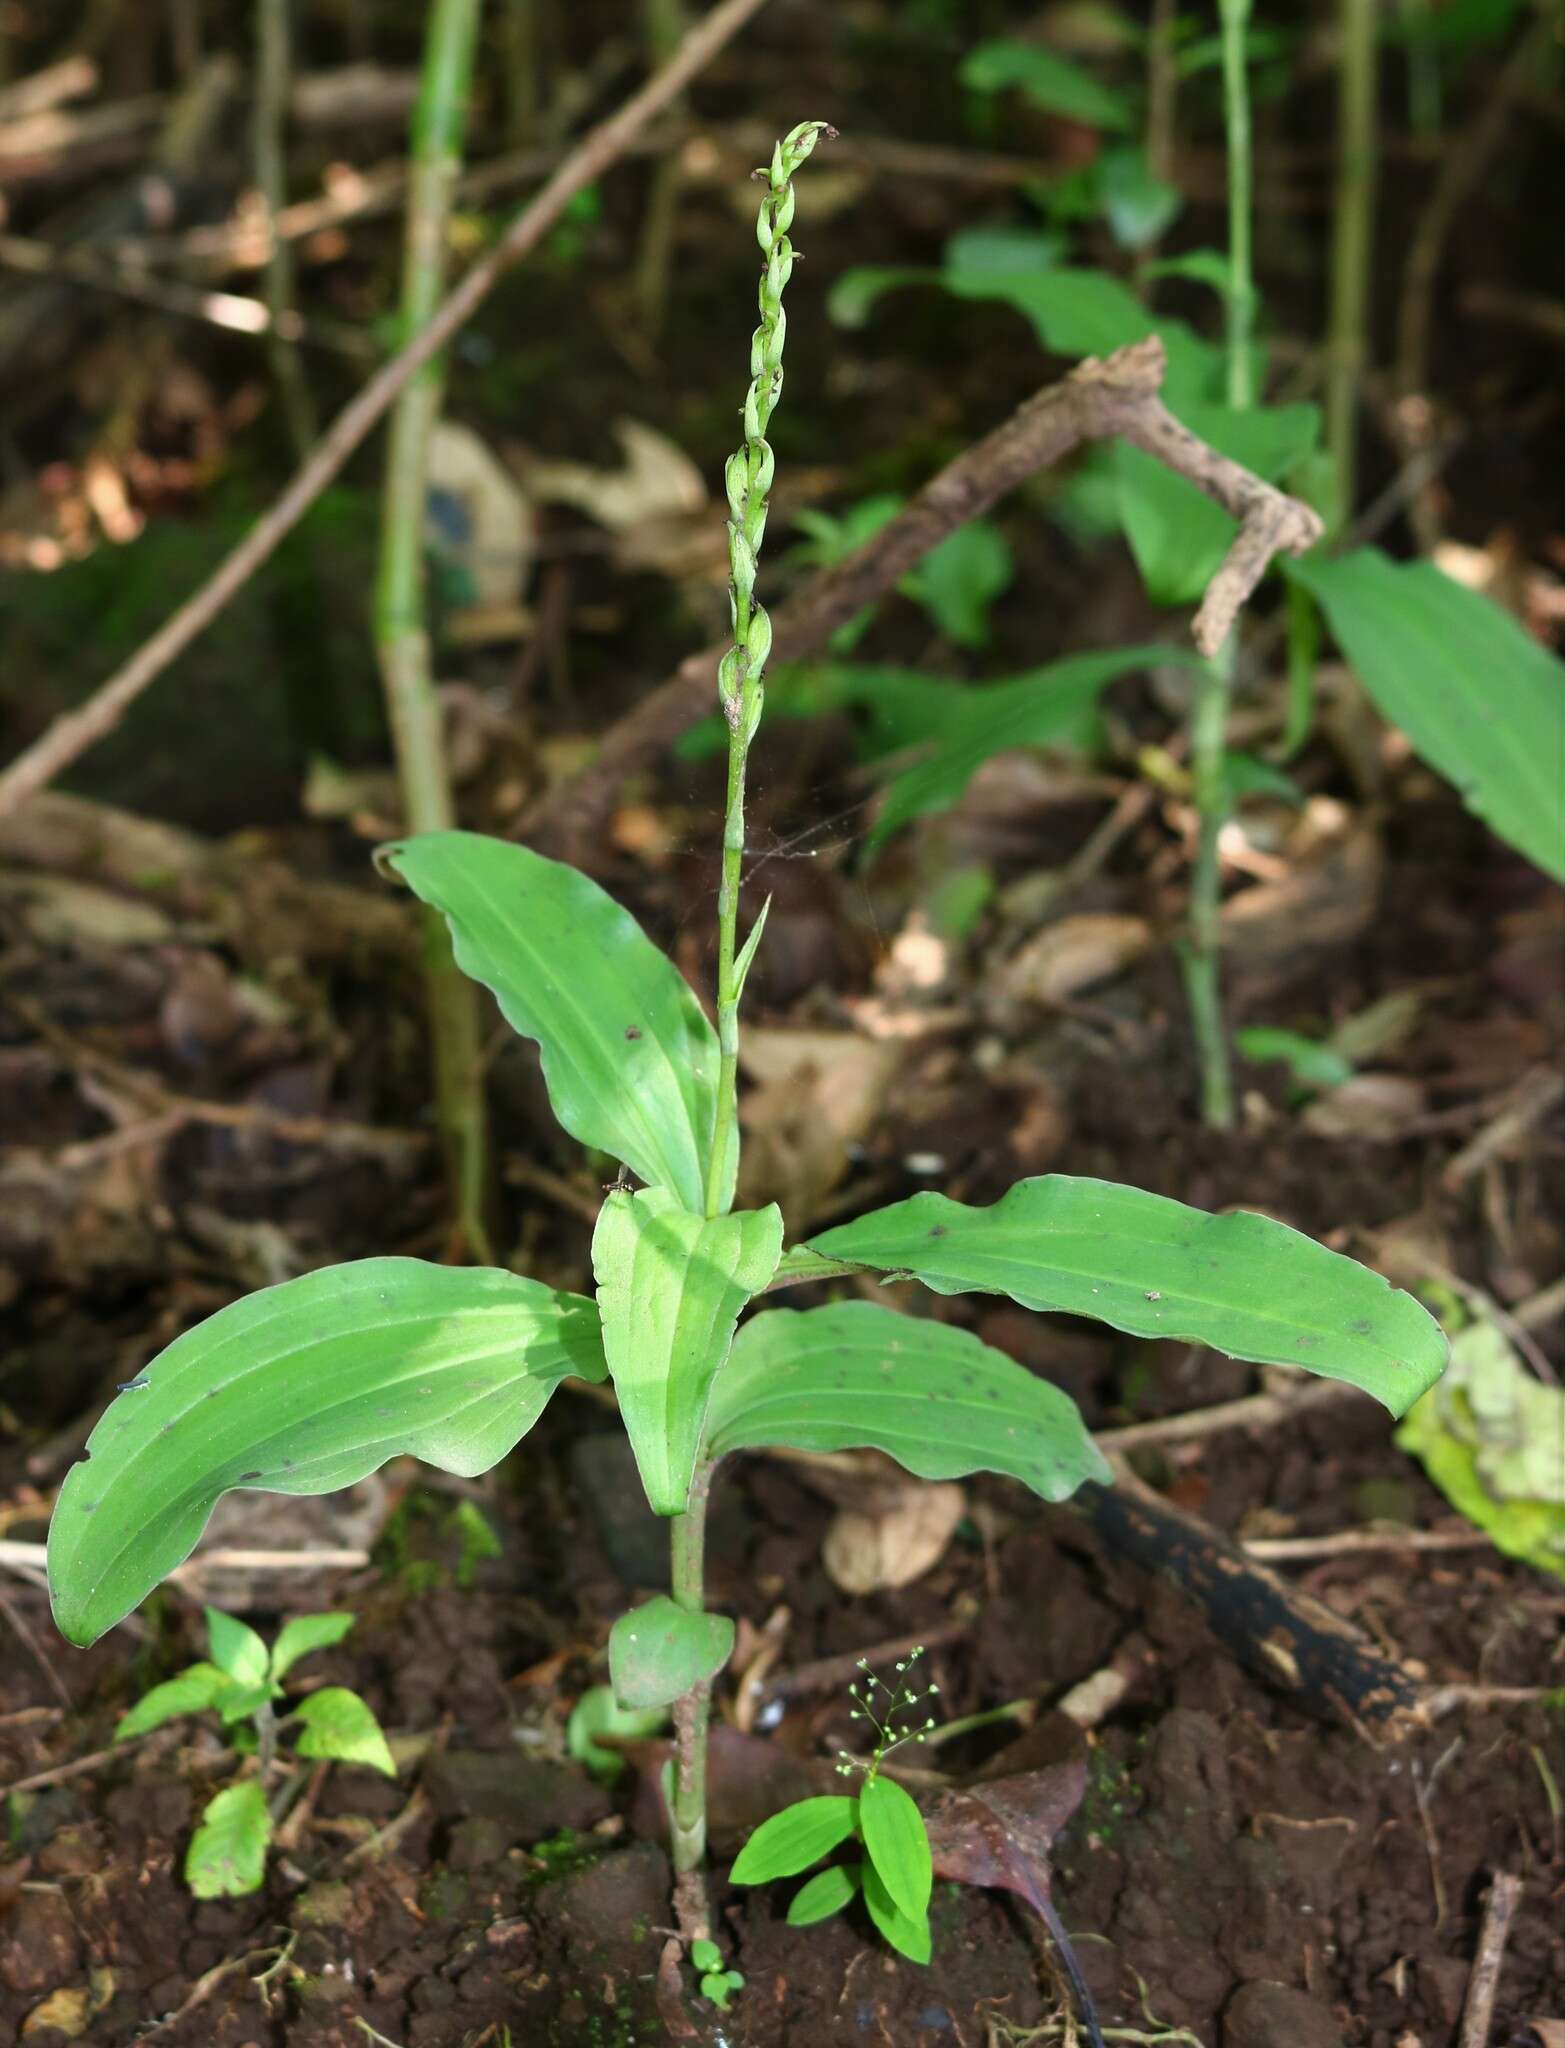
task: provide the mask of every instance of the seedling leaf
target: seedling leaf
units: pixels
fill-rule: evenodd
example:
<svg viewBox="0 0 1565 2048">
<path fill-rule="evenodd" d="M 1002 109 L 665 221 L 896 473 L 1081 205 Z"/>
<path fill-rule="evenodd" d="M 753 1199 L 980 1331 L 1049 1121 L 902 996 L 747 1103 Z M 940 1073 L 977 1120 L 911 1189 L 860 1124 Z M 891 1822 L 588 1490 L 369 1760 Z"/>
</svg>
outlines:
<svg viewBox="0 0 1565 2048">
<path fill-rule="evenodd" d="M 504 1271 L 450 1268 L 405 1258 L 379 1258 L 326 1269 L 254 1293 L 189 1330 L 151 1363 L 147 1387 L 119 1395 L 90 1436 L 87 1458 L 68 1473 L 50 1526 L 48 1562 L 56 1622 L 67 1639 L 85 1646 L 116 1623 L 193 1550 L 216 1499 L 235 1486 L 310 1496 L 349 1486 L 398 1454 L 413 1455 L 466 1478 L 487 1471 L 531 1427 L 560 1378 L 606 1376 L 594 1304 Z"/>
<path fill-rule="evenodd" d="M 251 1894 L 261 1887 L 271 1823 L 264 1794 L 258 1780 L 249 1779 L 220 1791 L 209 1803 L 191 1841 L 185 1863 L 186 1880 L 194 1896 L 205 1899 Z"/>
<path fill-rule="evenodd" d="M 342 1641 L 355 1625 L 356 1618 L 351 1612 L 297 1616 L 287 1621 L 274 1642 L 270 1660 L 270 1676 L 279 1681 L 298 1660 L 321 1649 L 333 1646 Z"/>
<path fill-rule="evenodd" d="M 897 1907 L 915 1923 L 926 1915 L 932 1887 L 932 1869 L 929 1841 L 924 1820 L 915 1802 L 903 1787 L 878 1772 L 866 1782 L 859 1796 L 859 1829 L 876 1872 Z"/>
<path fill-rule="evenodd" d="M 809 1879 L 794 1896 L 787 1913 L 787 1925 L 798 1927 L 812 1925 L 831 1917 L 846 1907 L 862 1887 L 861 1865 L 830 1866 Z"/>
<path fill-rule="evenodd" d="M 115 1731 L 115 1741 L 121 1741 L 146 1733 L 171 1719 L 212 1709 L 223 1695 L 233 1687 L 234 1681 L 214 1664 L 202 1662 L 188 1667 L 173 1678 L 154 1687 L 122 1717 Z"/>
<path fill-rule="evenodd" d="M 267 1648 L 262 1638 L 244 1622 L 208 1606 L 204 1611 L 213 1662 L 236 1683 L 249 1687 L 262 1686 L 267 1679 L 269 1663 Z"/>
<path fill-rule="evenodd" d="M 1289 1364 L 1361 1387 L 1399 1415 L 1440 1375 L 1447 1350 L 1439 1326 L 1410 1295 L 1392 1289 L 1381 1276 L 1271 1219 L 1242 1211 L 1213 1216 L 1156 1194 L 1100 1180 L 1053 1175 L 1021 1181 L 990 1208 L 973 1208 L 928 1191 L 815 1237 L 807 1248 L 825 1256 L 887 1272 L 910 1272 L 940 1294 L 976 1291 L 1006 1294 L 1026 1307 L 1085 1315 L 1138 1336 L 1198 1343 L 1258 1363 Z"/>
<path fill-rule="evenodd" d="M 859 1801 L 847 1795 L 822 1795 L 797 1802 L 763 1822 L 748 1839 L 731 1869 L 731 1881 L 738 1884 L 757 1884 L 795 1875 L 827 1855 L 856 1831 Z"/>
<path fill-rule="evenodd" d="M 910 1916 L 898 1905 L 872 1862 L 865 1862 L 862 1873 L 863 1894 L 871 1919 L 890 1945 L 916 1964 L 928 1965 L 931 1955 L 931 1939 L 927 1915 Z"/>
<path fill-rule="evenodd" d="M 689 1212 L 667 1189 L 649 1188 L 638 1193 L 612 1192 L 600 1211 L 592 1247 L 605 1354 L 648 1500 L 657 1514 L 680 1514 L 686 1504 L 713 1380 L 729 1351 L 738 1317 L 748 1300 L 770 1282 L 781 1254 L 782 1218 L 777 1207 L 710 1218 Z"/>
<path fill-rule="evenodd" d="M 844 1302 L 808 1311 L 768 1310 L 754 1316 L 740 1332 L 713 1391 L 708 1423 L 708 1455 L 773 1445 L 820 1452 L 866 1447 L 880 1450 L 923 1479 L 953 1479 L 977 1471 L 1004 1472 L 1048 1500 L 1064 1500 L 1087 1478 L 1107 1483 L 1111 1475 L 1069 1396 L 963 1330 L 865 1302 Z"/>
<path fill-rule="evenodd" d="M 731 1653 L 736 1629 L 730 1617 L 682 1607 L 666 1595 L 658 1595 L 619 1619 L 611 1630 L 608 1647 L 611 1679 L 616 1700 L 625 1709 L 664 1708 L 722 1668 Z"/>
<path fill-rule="evenodd" d="M 688 984 L 629 914 L 585 874 L 518 845 L 471 833 L 445 831 L 384 846 L 378 858 L 448 920 L 458 967 L 492 991 L 513 1030 L 538 1042 L 551 1103 L 562 1126 L 582 1143 L 622 1160 L 647 1184 L 667 1186 L 692 1211 L 702 1207 L 704 1167 L 715 1130 L 719 1053 L 716 1035 Z M 731 1196 L 737 1147 L 728 1163 L 726 1191 Z"/>
<path fill-rule="evenodd" d="M 369 1767 L 394 1778 L 396 1766 L 379 1723 L 369 1706 L 351 1689 L 330 1686 L 307 1696 L 294 1711 L 294 1718 L 304 1725 L 294 1745 L 299 1756 L 314 1759 L 330 1759 Z"/>
</svg>

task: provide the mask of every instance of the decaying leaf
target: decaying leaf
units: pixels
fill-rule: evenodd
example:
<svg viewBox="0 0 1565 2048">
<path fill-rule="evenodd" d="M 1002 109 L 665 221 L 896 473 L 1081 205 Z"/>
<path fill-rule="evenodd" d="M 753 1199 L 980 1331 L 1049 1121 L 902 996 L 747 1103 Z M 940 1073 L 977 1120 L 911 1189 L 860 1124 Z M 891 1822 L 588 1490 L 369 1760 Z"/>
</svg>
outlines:
<svg viewBox="0 0 1565 2048">
<path fill-rule="evenodd" d="M 456 584 L 455 596 L 464 611 L 488 614 L 497 626 L 502 620 L 515 624 L 515 608 L 532 561 L 535 523 L 528 500 L 487 445 L 470 429 L 447 419 L 436 424 L 431 440 L 426 491 L 426 525 L 433 553 L 448 567 Z M 489 637 L 467 630 L 462 638 Z"/>
<path fill-rule="evenodd" d="M 615 533 L 627 531 L 643 522 L 702 512 L 709 498 L 701 471 L 679 445 L 642 422 L 627 418 L 614 422 L 614 433 L 624 453 L 624 464 L 618 469 L 596 468 L 589 464 L 567 461 L 530 463 L 526 471 L 526 486 L 534 500 L 569 504 Z"/>
<path fill-rule="evenodd" d="M 30 2011 L 23 2020 L 20 2031 L 22 2040 L 45 2030 L 52 2030 L 74 2040 L 85 2036 L 92 2017 L 92 1998 L 89 1989 L 83 1985 L 57 1989 Z"/>
<path fill-rule="evenodd" d="M 1111 913 L 1086 913 L 1065 918 L 1039 932 L 1006 964 L 999 978 L 998 994 L 1011 1003 L 1059 1004 L 1120 973 L 1152 947 L 1154 933 L 1141 917 Z"/>
<path fill-rule="evenodd" d="M 1397 1430 L 1396 1443 L 1415 1454 L 1454 1506 L 1491 1537 L 1500 1550 L 1565 1579 L 1565 1390 L 1536 1380 L 1495 1320 L 1483 1316 L 1453 1337 L 1446 1373 L 1415 1405 Z"/>
<path fill-rule="evenodd" d="M 926 1483 L 904 1478 L 894 1487 L 877 1485 L 874 1497 L 864 1505 L 840 1509 L 823 1543 L 822 1560 L 835 1584 L 852 1595 L 908 1585 L 936 1566 L 967 1508 L 964 1488 L 953 1482 Z"/>
<path fill-rule="evenodd" d="M 1409 1135 L 1409 1125 L 1426 1111 L 1427 1103 L 1423 1087 L 1412 1077 L 1388 1073 L 1363 1073 L 1352 1077 L 1307 1106 L 1300 1121 L 1315 1135 L 1335 1139 L 1352 1139 L 1370 1143 L 1396 1143 Z"/>
<path fill-rule="evenodd" d="M 880 1112 L 902 1057 L 902 1047 L 851 1032 L 750 1028 L 745 1031 L 740 1056 L 745 1077 L 756 1083 L 740 1109 L 746 1141 L 741 1163 L 742 1199 L 776 1198 L 794 1234 L 801 1234 L 817 1216 L 820 1203 L 847 1174 L 852 1147 L 867 1137 Z"/>
</svg>

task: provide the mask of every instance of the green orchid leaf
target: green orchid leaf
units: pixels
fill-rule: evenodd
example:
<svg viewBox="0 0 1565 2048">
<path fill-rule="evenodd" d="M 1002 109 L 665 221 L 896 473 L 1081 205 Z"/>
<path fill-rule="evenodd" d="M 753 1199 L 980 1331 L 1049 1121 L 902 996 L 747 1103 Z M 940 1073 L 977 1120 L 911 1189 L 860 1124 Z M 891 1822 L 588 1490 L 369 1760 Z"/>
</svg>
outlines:
<svg viewBox="0 0 1565 2048">
<path fill-rule="evenodd" d="M 191 1841 L 185 1863 L 185 1878 L 193 1894 L 200 1899 L 240 1896 L 259 1891 L 264 1875 L 266 1849 L 272 1832 L 264 1791 L 257 1780 L 249 1779 L 220 1791 L 209 1803 Z"/>
<path fill-rule="evenodd" d="M 597 1311 L 591 1302 L 500 1270 L 448 1268 L 406 1258 L 377 1258 L 318 1271 L 253 1293 L 184 1333 L 150 1364 L 144 1386 L 118 1396 L 91 1435 L 85 1459 L 68 1473 L 50 1526 L 48 1568 L 56 1621 L 68 1640 L 87 1645 L 131 1611 L 160 1580 L 190 1555 L 218 1497 L 236 1487 L 308 1496 L 348 1487 L 396 1455 L 411 1455 L 467 1478 L 488 1470 L 527 1432 L 562 1377 L 605 1378 Z"/>
<path fill-rule="evenodd" d="M 977 649 L 989 644 L 988 611 L 992 602 L 1008 588 L 1015 574 L 1014 558 L 1004 537 L 991 521 L 975 518 L 934 548 L 898 586 L 901 593 L 924 606 L 942 632 L 962 646 Z"/>
<path fill-rule="evenodd" d="M 222 1696 L 233 1688 L 235 1680 L 212 1663 L 198 1663 L 187 1668 L 171 1679 L 154 1687 L 122 1717 L 116 1728 L 114 1739 L 120 1741 L 144 1734 L 174 1718 L 210 1710 L 215 1707 Z"/>
<path fill-rule="evenodd" d="M 716 1035 L 688 984 L 629 914 L 586 875 L 524 847 L 468 832 L 427 834 L 383 847 L 376 857 L 448 921 L 458 967 L 491 990 L 512 1029 L 539 1043 L 549 1099 L 562 1126 L 581 1143 L 622 1161 L 647 1184 L 667 1186 L 691 1210 L 703 1207 L 705 1167 L 715 1132 L 719 1057 Z M 737 1156 L 736 1141 L 727 1165 L 723 1201 L 731 1199 Z"/>
<path fill-rule="evenodd" d="M 657 1514 L 680 1514 L 686 1506 L 713 1380 L 729 1351 L 739 1313 L 771 1280 L 781 1254 L 782 1218 L 777 1207 L 710 1218 L 689 1212 L 666 1188 L 610 1193 L 600 1210 L 592 1250 L 607 1362 L 649 1502 Z"/>
<path fill-rule="evenodd" d="M 953 1479 L 979 1470 L 1006 1473 L 1048 1500 L 1064 1500 L 1087 1479 L 1108 1483 L 1112 1476 L 1069 1396 L 962 1329 L 864 1302 L 843 1302 L 808 1311 L 766 1310 L 746 1323 L 713 1390 L 706 1450 L 711 1457 L 774 1444 L 817 1453 L 864 1447 L 880 1450 L 923 1479 Z"/>
<path fill-rule="evenodd" d="M 1027 99 L 1043 110 L 1102 129 L 1128 132 L 1136 122 L 1135 106 L 1126 94 L 1102 85 L 1090 72 L 1041 43 L 997 40 L 978 44 L 969 51 L 960 68 L 960 82 L 972 91 L 991 92 L 1018 87 Z"/>
<path fill-rule="evenodd" d="M 724 1667 L 732 1650 L 736 1630 L 730 1617 L 682 1607 L 666 1595 L 658 1595 L 619 1619 L 611 1630 L 608 1647 L 611 1682 L 617 1705 L 626 1710 L 665 1708 Z"/>
<path fill-rule="evenodd" d="M 1293 1365 L 1361 1387 L 1399 1415 L 1434 1382 L 1445 1364 L 1446 1345 L 1438 1324 L 1410 1295 L 1392 1289 L 1381 1276 L 1275 1221 L 1244 1211 L 1214 1216 L 1146 1191 L 1094 1179 L 1054 1175 L 1021 1181 L 990 1208 L 973 1208 L 928 1191 L 815 1237 L 807 1248 L 822 1256 L 886 1272 L 908 1272 L 943 1295 L 972 1291 L 1006 1294 L 1026 1307 L 1088 1316 L 1135 1335 L 1197 1343 L 1254 1362 Z"/>
<path fill-rule="evenodd" d="M 287 1621 L 275 1640 L 270 1657 L 270 1676 L 280 1680 L 292 1666 L 303 1657 L 341 1642 L 356 1624 L 356 1618 L 351 1612 L 297 1616 Z"/>
<path fill-rule="evenodd" d="M 932 1862 L 929 1840 L 923 1817 L 913 1799 L 903 1787 L 878 1772 L 866 1782 L 859 1796 L 859 1829 L 874 1868 L 898 1909 L 913 1923 L 925 1918 L 932 1888 Z"/>
<path fill-rule="evenodd" d="M 394 1778 L 397 1769 L 379 1722 L 367 1704 L 351 1689 L 329 1686 L 311 1694 L 297 1704 L 291 1717 L 303 1726 L 293 1745 L 299 1756 L 311 1759 L 329 1759 L 369 1767 Z"/>
<path fill-rule="evenodd" d="M 1556 880 L 1565 882 L 1565 803 L 1561 803 L 1561 763 L 1565 756 L 1565 665 L 1489 599 L 1458 584 L 1429 563 L 1399 565 L 1375 548 L 1367 548 L 1331 560 L 1317 551 L 1286 569 L 1319 602 L 1347 661 L 1382 715 L 1405 733 L 1420 755 L 1459 791 L 1468 807 L 1497 834 Z"/>
<path fill-rule="evenodd" d="M 845 1908 L 862 1888 L 862 1865 L 853 1864 L 829 1867 L 808 1880 L 794 1896 L 787 1913 L 787 1924 L 796 1927 L 812 1925 L 831 1917 Z"/>
<path fill-rule="evenodd" d="M 873 1862 L 866 1862 L 862 1874 L 864 1900 L 872 1921 L 890 1945 L 913 1962 L 923 1965 L 929 1964 L 932 1948 L 927 1913 L 916 1916 L 909 1915 L 898 1905 Z"/>
<path fill-rule="evenodd" d="M 212 1661 L 236 1683 L 251 1687 L 263 1684 L 268 1676 L 269 1660 L 264 1640 L 245 1623 L 214 1608 L 206 1607 L 204 1612 Z"/>
<path fill-rule="evenodd" d="M 758 1884 L 797 1874 L 824 1857 L 855 1833 L 858 1822 L 858 1799 L 844 1795 L 825 1795 L 802 1800 L 769 1817 L 748 1839 L 733 1866 L 730 1879 L 737 1884 Z"/>
</svg>

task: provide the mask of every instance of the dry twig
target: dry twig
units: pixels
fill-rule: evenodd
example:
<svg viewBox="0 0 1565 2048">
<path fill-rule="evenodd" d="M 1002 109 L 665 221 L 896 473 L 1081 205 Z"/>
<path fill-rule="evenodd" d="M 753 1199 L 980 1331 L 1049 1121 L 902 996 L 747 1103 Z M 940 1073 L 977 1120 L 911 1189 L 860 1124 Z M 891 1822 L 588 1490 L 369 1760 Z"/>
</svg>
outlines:
<svg viewBox="0 0 1565 2048">
<path fill-rule="evenodd" d="M 201 588 L 177 609 L 153 637 L 78 709 L 57 718 L 0 776 L 0 816 L 27 800 L 118 725 L 125 712 L 176 657 L 198 637 L 280 544 L 389 408 L 409 380 L 441 352 L 482 302 L 499 278 L 555 225 L 574 196 L 603 174 L 650 119 L 674 98 L 761 5 L 763 0 L 722 0 L 687 37 L 672 60 L 614 114 L 587 135 L 489 253 L 472 267 L 432 320 L 372 378 L 327 431 L 284 492 Z"/>
<path fill-rule="evenodd" d="M 1487 1900 L 1475 1961 L 1470 1979 L 1460 2038 L 1460 2048 L 1488 2048 L 1495 2002 L 1509 1929 L 1522 1892 L 1522 1879 L 1511 1873 L 1497 1870 Z"/>
</svg>

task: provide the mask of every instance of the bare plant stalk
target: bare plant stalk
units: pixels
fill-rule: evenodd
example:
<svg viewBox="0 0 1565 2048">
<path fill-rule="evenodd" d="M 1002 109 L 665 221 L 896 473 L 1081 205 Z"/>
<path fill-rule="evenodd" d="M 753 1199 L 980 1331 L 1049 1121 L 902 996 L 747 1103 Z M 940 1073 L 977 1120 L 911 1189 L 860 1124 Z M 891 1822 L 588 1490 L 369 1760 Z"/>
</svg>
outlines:
<svg viewBox="0 0 1565 2048">
<path fill-rule="evenodd" d="M 1351 515 L 1356 488 L 1356 445 L 1359 396 L 1367 359 L 1367 299 L 1376 176 L 1376 119 L 1379 18 L 1375 0 L 1341 0 L 1340 24 L 1338 168 L 1332 243 L 1326 418 L 1326 442 L 1334 467 L 1339 519 Z"/>
<path fill-rule="evenodd" d="M 758 292 L 759 319 L 751 345 L 751 381 L 744 405 L 744 445 L 729 459 L 725 473 L 729 518 L 731 644 L 718 664 L 718 695 L 729 730 L 727 798 L 718 904 L 717 1020 L 721 1062 L 712 1148 L 707 1162 L 705 1205 L 709 1217 L 726 1207 L 730 1160 L 737 1141 L 736 1098 L 740 1001 L 746 974 L 764 925 L 764 911 L 740 952 L 737 931 L 743 847 L 746 761 L 764 706 L 764 670 L 773 638 L 769 616 L 753 595 L 775 463 L 765 432 L 782 390 L 786 321 L 782 301 L 795 258 L 787 232 L 794 214 L 793 176 L 830 128 L 823 122 L 805 122 L 774 146 L 756 234 L 765 261 Z M 704 1682 L 674 1703 L 675 1747 L 671 1818 L 676 1918 L 686 1943 L 709 1937 L 703 1870 L 706 1843 L 706 1758 L 710 1684 Z M 711 1468 L 703 1465 L 692 1483 L 689 1504 L 671 1523 L 671 1580 L 674 1600 L 697 1612 L 704 1606 L 704 1523 Z"/>
<path fill-rule="evenodd" d="M 648 197 L 636 267 L 635 292 L 639 329 L 649 342 L 655 343 L 665 321 L 676 236 L 682 175 L 679 148 L 676 144 L 657 160 Z M 655 65 L 664 64 L 687 30 L 683 0 L 642 0 L 644 27 L 650 57 Z"/>
<path fill-rule="evenodd" d="M 374 603 L 375 639 L 393 737 L 406 826 L 414 834 L 451 828 L 455 814 L 425 613 L 424 532 L 429 449 L 443 400 L 443 365 L 436 356 L 407 383 L 392 415 L 383 496 L 381 547 Z M 419 98 L 414 116 L 401 315 L 406 337 L 427 326 L 441 302 L 453 186 L 460 171 L 479 0 L 436 0 L 428 21 Z M 463 1250 L 492 1263 L 484 1215 L 487 1149 L 476 985 L 457 969 L 440 914 L 423 909 L 424 981 L 433 1056 L 436 1114 L 450 1179 L 456 1228 Z"/>
<path fill-rule="evenodd" d="M 1234 1120 L 1231 1062 L 1221 989 L 1221 836 L 1229 815 L 1225 758 L 1228 715 L 1237 643 L 1231 633 L 1207 659 L 1197 676 L 1191 726 L 1191 764 L 1198 841 L 1191 878 L 1188 932 L 1180 956 L 1199 1066 L 1202 1116 L 1209 1129 L 1230 1129 Z M 1252 216 L 1252 145 L 1245 43 L 1251 0 L 1221 0 L 1225 112 L 1227 133 L 1229 209 L 1229 275 L 1226 295 L 1227 383 L 1229 405 L 1244 410 L 1254 403 Z"/>
<path fill-rule="evenodd" d="M 253 148 L 256 181 L 267 221 L 269 249 L 264 277 L 264 298 L 268 316 L 268 353 L 296 457 L 303 459 L 316 439 L 317 421 L 298 348 L 289 331 L 294 300 L 293 243 L 277 234 L 275 223 L 287 200 L 286 161 L 283 140 L 291 72 L 289 0 L 259 0 L 257 74 Z"/>
</svg>

